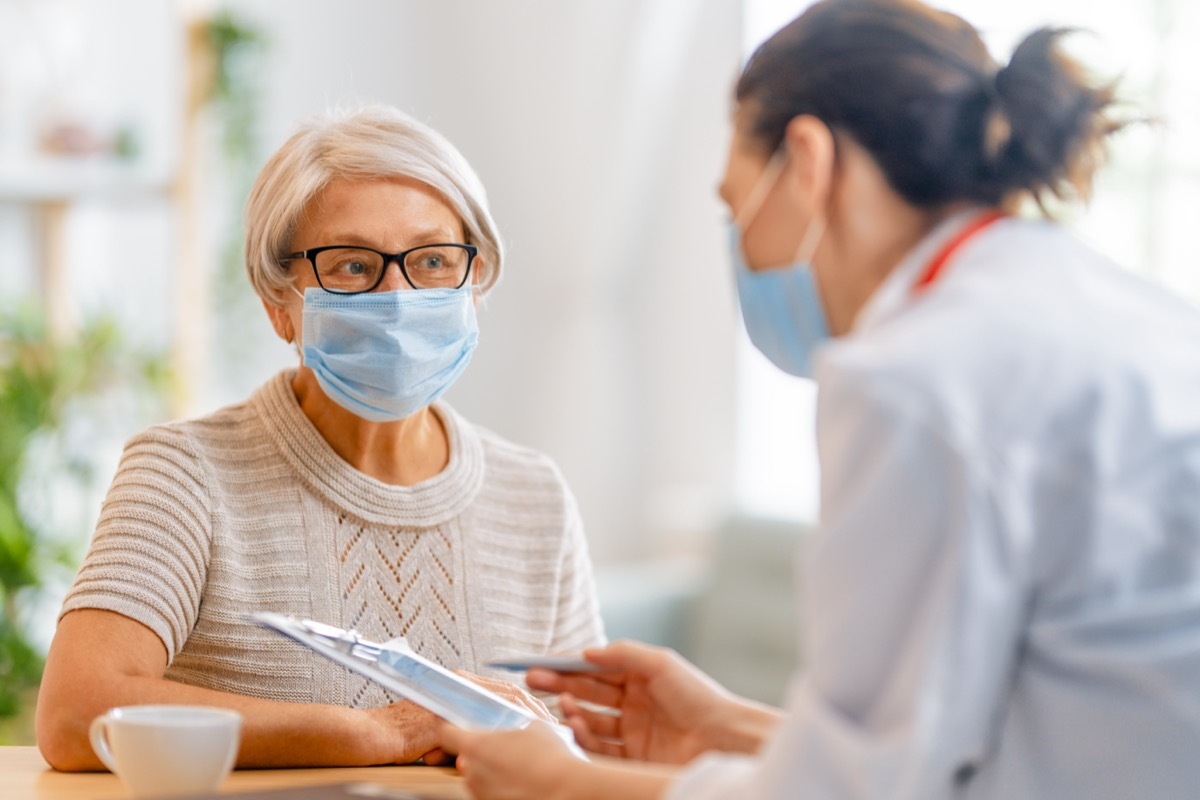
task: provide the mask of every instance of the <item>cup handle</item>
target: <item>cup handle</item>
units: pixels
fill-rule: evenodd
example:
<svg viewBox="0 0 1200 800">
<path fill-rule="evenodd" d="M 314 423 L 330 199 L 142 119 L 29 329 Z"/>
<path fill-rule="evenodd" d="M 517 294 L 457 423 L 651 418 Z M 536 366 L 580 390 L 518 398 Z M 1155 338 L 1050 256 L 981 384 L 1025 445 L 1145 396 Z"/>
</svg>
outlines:
<svg viewBox="0 0 1200 800">
<path fill-rule="evenodd" d="M 110 772 L 117 773 L 115 759 L 108 745 L 106 735 L 107 725 L 110 720 L 110 715 L 106 713 L 95 718 L 92 722 L 89 729 L 89 738 L 93 750 Z"/>
</svg>

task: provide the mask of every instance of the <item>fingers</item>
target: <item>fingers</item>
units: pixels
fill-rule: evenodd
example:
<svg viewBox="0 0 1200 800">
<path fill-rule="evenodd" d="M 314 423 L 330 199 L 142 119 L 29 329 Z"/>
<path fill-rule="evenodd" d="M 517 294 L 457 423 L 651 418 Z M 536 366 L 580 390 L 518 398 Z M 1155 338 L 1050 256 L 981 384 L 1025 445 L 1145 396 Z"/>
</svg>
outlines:
<svg viewBox="0 0 1200 800">
<path fill-rule="evenodd" d="M 562 674 L 542 668 L 532 668 L 526 674 L 525 681 L 527 686 L 534 690 L 555 693 L 566 691 L 565 678 Z"/>
<path fill-rule="evenodd" d="M 621 719 L 618 715 L 599 713 L 582 707 L 569 695 L 563 695 L 561 699 L 562 709 L 565 715 L 565 722 L 572 730 L 578 744 L 586 750 L 604 755 L 623 758 L 627 755 L 622 740 Z"/>
<path fill-rule="evenodd" d="M 454 757 L 440 747 L 429 751 L 422 756 L 422 760 L 425 765 L 432 766 L 443 766 L 450 765 Z"/>
<path fill-rule="evenodd" d="M 671 651 L 631 641 L 620 641 L 603 648 L 592 648 L 584 651 L 584 658 L 609 671 L 602 673 L 578 673 L 566 674 L 538 668 L 532 669 L 526 674 L 526 684 L 534 690 L 558 693 L 569 692 L 592 703 L 616 707 L 622 698 L 624 685 L 633 677 L 648 679 L 660 673 L 669 666 L 673 655 Z"/>
<path fill-rule="evenodd" d="M 649 676 L 661 669 L 670 651 L 630 640 L 622 640 L 601 648 L 590 648 L 584 651 L 584 657 L 589 661 L 603 668 L 636 673 Z"/>
<path fill-rule="evenodd" d="M 535 678 L 532 670 L 527 678 L 527 683 L 534 689 L 559 693 L 569 693 L 588 702 L 603 706 L 619 708 L 624 697 L 624 683 L 613 683 L 610 676 L 557 675 L 552 687 L 549 681 L 543 681 L 541 674 Z"/>
<path fill-rule="evenodd" d="M 522 706 L 531 712 L 538 718 L 544 721 L 553 723 L 558 722 L 542 701 L 518 689 L 516 694 L 509 698 L 517 704 Z"/>
<path fill-rule="evenodd" d="M 488 690 L 502 697 L 515 705 L 531 712 L 535 717 L 552 723 L 557 721 L 553 715 L 539 699 L 532 696 L 519 686 L 510 682 L 496 679 L 482 677 L 462 670 L 456 670 L 457 673 Z"/>
<path fill-rule="evenodd" d="M 538 717 L 544 721 L 551 723 L 557 723 L 557 719 L 545 704 L 538 698 L 526 694 L 531 709 Z"/>
<path fill-rule="evenodd" d="M 561 699 L 561 707 L 567 720 L 577 719 L 587 726 L 588 730 L 593 734 L 606 739 L 615 740 L 621 738 L 621 717 L 615 714 L 598 712 L 581 706 L 571 695 L 563 695 Z"/>
<path fill-rule="evenodd" d="M 463 748 L 473 741 L 473 734 L 448 723 L 443 723 L 439 731 L 439 736 L 441 743 L 441 750 L 450 754 L 460 754 Z"/>
<path fill-rule="evenodd" d="M 586 723 L 579 717 L 571 717 L 566 720 L 566 724 L 570 727 L 575 735 L 576 742 L 585 750 L 599 754 L 619 758 L 624 757 L 624 747 L 619 743 L 603 739 L 591 731 Z"/>
</svg>

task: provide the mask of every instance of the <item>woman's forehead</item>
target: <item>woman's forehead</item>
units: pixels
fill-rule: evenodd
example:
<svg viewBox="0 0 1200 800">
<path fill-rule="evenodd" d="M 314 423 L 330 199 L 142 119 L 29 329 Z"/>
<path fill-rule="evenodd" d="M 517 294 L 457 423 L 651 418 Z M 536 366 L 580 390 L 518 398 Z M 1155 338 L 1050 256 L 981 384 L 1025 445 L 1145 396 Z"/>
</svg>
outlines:
<svg viewBox="0 0 1200 800">
<path fill-rule="evenodd" d="M 397 242 L 401 245 L 412 239 L 433 236 L 455 240 L 461 239 L 463 228 L 461 221 L 439 193 L 425 184 L 408 178 L 356 179 L 339 178 L 332 181 L 313 197 L 307 205 L 297 227 L 297 238 L 343 237 L 340 241 L 351 244 Z M 315 246 L 305 241 L 303 246 Z"/>
</svg>

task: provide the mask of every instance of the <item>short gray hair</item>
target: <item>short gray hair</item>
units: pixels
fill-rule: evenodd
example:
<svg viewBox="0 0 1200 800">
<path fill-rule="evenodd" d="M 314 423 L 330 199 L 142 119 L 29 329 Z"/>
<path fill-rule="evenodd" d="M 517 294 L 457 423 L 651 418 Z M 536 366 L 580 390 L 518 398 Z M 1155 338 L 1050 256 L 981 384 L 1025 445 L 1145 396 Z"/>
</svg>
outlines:
<svg viewBox="0 0 1200 800">
<path fill-rule="evenodd" d="M 334 179 L 373 179 L 401 177 L 419 181 L 437 191 L 461 219 L 468 243 L 479 247 L 477 283 L 486 292 L 500 279 L 504 248 L 487 205 L 486 194 L 481 181 L 460 152 L 444 136 L 391 106 L 369 105 L 347 112 L 334 112 L 310 119 L 269 159 L 256 178 L 245 207 L 245 261 L 250 280 L 259 297 L 276 305 L 294 277 L 283 261 L 307 203 Z"/>
</svg>

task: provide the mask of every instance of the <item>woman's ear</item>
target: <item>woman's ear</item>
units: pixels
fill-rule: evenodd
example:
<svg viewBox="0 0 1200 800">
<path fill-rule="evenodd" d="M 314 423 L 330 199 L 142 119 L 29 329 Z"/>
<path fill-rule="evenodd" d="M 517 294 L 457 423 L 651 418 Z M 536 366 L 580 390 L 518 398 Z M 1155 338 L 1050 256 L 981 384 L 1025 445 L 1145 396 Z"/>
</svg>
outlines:
<svg viewBox="0 0 1200 800">
<path fill-rule="evenodd" d="M 836 158 L 836 146 L 833 131 L 822 121 L 813 115 L 799 115 L 790 121 L 785 130 L 784 145 L 787 149 L 788 156 L 783 179 L 796 194 L 807 210 L 826 207 L 830 195 Z"/>
<path fill-rule="evenodd" d="M 484 306 L 486 310 L 486 295 L 481 285 L 481 276 L 483 271 L 486 267 L 486 262 L 482 255 L 477 255 L 472 266 L 469 279 L 469 283 L 472 288 L 471 294 L 473 303 L 477 309 L 482 298 Z"/>
<path fill-rule="evenodd" d="M 265 298 L 260 299 L 274 330 L 280 338 L 290 344 L 296 341 L 295 327 L 287 307 L 281 304 L 277 304 Z"/>
</svg>

